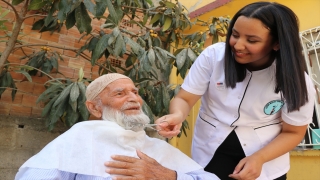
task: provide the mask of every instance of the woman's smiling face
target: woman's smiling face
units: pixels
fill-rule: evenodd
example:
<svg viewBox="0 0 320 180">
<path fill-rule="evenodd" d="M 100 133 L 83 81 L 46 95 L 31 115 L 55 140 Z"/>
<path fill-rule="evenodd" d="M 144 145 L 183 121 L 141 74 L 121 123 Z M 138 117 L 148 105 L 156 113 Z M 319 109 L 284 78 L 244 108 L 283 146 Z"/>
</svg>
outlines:
<svg viewBox="0 0 320 180">
<path fill-rule="evenodd" d="M 245 64 L 248 69 L 253 71 L 263 69 L 271 65 L 274 59 L 271 55 L 271 50 L 279 50 L 278 42 L 274 42 L 269 30 L 260 20 L 253 18 L 248 18 L 244 16 L 240 16 L 236 21 L 232 30 L 232 33 L 230 38 L 229 43 L 233 52 L 235 60 L 241 64 Z"/>
</svg>

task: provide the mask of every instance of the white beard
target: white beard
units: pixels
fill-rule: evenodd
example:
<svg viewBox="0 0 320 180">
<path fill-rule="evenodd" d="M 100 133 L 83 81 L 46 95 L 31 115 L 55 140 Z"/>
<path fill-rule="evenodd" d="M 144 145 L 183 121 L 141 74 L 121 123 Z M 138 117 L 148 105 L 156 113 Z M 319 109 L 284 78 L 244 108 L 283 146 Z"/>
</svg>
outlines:
<svg viewBox="0 0 320 180">
<path fill-rule="evenodd" d="M 103 107 L 102 119 L 104 120 L 116 122 L 117 124 L 127 130 L 131 130 L 136 132 L 144 130 L 144 126 L 142 125 L 150 123 L 150 120 L 148 116 L 141 110 L 140 109 L 140 113 L 133 115 L 127 115 L 121 111 L 122 109 L 125 109 L 123 107 L 126 107 L 126 103 L 120 110 L 120 111 L 109 107 L 110 106 L 103 106 L 102 109 Z"/>
</svg>

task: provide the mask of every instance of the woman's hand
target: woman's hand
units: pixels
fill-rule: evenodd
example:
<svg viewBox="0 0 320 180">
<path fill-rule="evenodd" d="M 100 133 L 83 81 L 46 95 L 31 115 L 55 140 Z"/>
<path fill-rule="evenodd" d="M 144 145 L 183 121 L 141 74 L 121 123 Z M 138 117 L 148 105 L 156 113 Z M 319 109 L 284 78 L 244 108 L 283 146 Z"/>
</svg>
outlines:
<svg viewBox="0 0 320 180">
<path fill-rule="evenodd" d="M 261 156 L 260 158 L 258 155 L 253 154 L 252 156 L 249 156 L 242 159 L 235 168 L 233 174 L 230 174 L 229 177 L 239 180 L 253 180 L 257 179 L 260 175 L 262 168 L 263 163 L 264 165 L 264 161 Z"/>
<path fill-rule="evenodd" d="M 166 138 L 171 138 L 178 135 L 180 133 L 180 129 L 182 125 L 180 118 L 177 115 L 173 114 L 170 114 L 163 116 L 155 121 L 159 125 L 158 128 L 158 134 Z"/>
<path fill-rule="evenodd" d="M 104 166 L 107 166 L 106 172 L 112 175 L 112 179 L 117 180 L 133 180 L 137 179 L 142 180 L 147 180 L 151 179 L 160 180 L 166 179 L 167 180 L 176 180 L 177 176 L 175 171 L 168 169 L 159 164 L 157 161 L 138 150 L 137 149 L 137 154 L 139 158 L 117 155 L 111 157 L 114 161 L 106 162 Z"/>
</svg>

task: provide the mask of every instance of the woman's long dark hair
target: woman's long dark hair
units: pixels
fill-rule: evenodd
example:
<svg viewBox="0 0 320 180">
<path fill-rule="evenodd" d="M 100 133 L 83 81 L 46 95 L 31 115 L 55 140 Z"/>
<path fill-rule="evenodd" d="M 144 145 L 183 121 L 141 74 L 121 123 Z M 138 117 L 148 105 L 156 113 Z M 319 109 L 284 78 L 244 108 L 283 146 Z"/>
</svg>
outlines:
<svg viewBox="0 0 320 180">
<path fill-rule="evenodd" d="M 231 20 L 226 39 L 225 60 L 225 74 L 227 87 L 235 88 L 237 82 L 243 81 L 246 75 L 246 70 L 245 65 L 237 63 L 233 56 L 229 42 L 235 22 L 239 16 L 244 16 L 250 18 L 254 18 L 259 20 L 270 29 L 270 32 L 274 42 L 278 41 L 280 49 L 276 52 L 274 51 L 276 59 L 276 72 L 275 93 L 281 92 L 286 101 L 289 112 L 297 110 L 308 101 L 308 96 L 305 78 L 306 65 L 302 53 L 302 49 L 299 37 L 298 18 L 292 10 L 285 6 L 277 3 L 263 2 L 257 2 L 248 5 L 239 10 Z"/>
</svg>

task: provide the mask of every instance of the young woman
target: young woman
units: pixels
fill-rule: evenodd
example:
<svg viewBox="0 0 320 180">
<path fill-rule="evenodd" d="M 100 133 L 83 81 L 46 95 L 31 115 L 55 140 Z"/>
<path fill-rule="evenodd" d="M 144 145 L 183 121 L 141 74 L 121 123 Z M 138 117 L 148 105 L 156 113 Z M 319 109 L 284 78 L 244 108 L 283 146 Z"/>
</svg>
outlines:
<svg viewBox="0 0 320 180">
<path fill-rule="evenodd" d="M 158 119 L 162 131 L 158 132 L 163 136 L 169 138 L 177 135 L 182 123 L 195 103 L 201 98 L 201 106 L 196 123 L 192 147 L 192 158 L 201 165 L 209 172 L 216 174 L 220 179 L 269 180 L 275 179 L 284 180 L 289 169 L 289 151 L 299 144 L 304 136 L 307 126 L 312 120 L 315 91 L 311 81 L 307 74 L 300 44 L 297 18 L 293 11 L 281 4 L 266 2 L 256 2 L 244 7 L 232 18 L 225 43 L 217 43 L 206 48 L 196 60 L 184 82 L 180 91 L 170 105 L 170 114 Z"/>
</svg>

